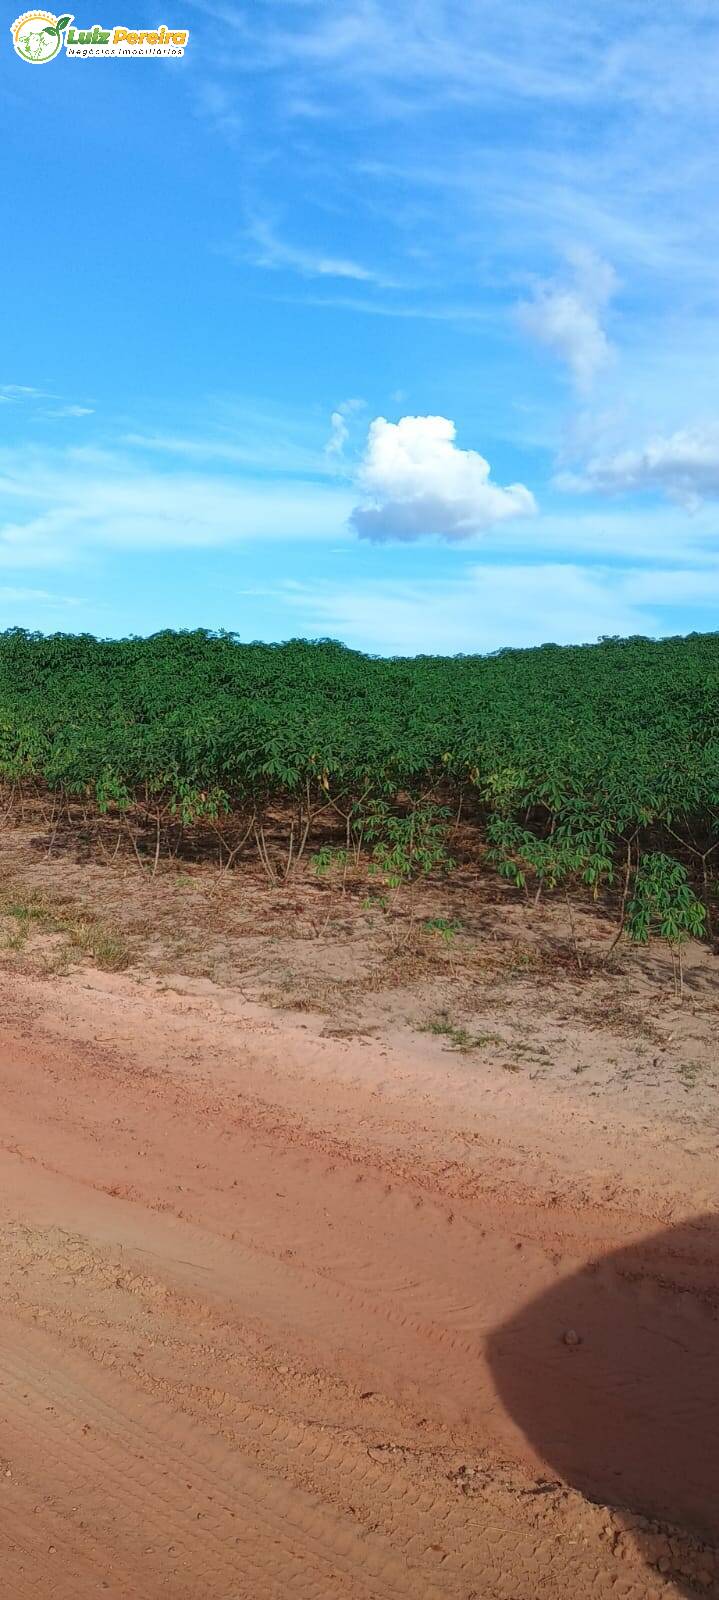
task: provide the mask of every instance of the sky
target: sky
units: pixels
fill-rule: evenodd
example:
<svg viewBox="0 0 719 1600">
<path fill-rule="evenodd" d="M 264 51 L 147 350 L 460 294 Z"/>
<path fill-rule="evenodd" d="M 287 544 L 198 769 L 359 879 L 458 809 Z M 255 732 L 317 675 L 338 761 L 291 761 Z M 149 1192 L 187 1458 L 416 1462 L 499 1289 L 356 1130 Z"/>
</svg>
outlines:
<svg viewBox="0 0 719 1600">
<path fill-rule="evenodd" d="M 584 0 L 580 7 L 542 0 L 219 0 L 113 7 L 75 13 L 75 27 L 190 28 L 184 58 L 23 61 L 13 52 L 10 9 L 0 44 L 0 287 L 4 308 L 0 360 L 0 626 L 121 636 L 167 628 L 226 628 L 245 638 L 331 637 L 376 654 L 454 653 L 630 634 L 661 635 L 719 628 L 719 16 L 715 0 Z"/>
</svg>

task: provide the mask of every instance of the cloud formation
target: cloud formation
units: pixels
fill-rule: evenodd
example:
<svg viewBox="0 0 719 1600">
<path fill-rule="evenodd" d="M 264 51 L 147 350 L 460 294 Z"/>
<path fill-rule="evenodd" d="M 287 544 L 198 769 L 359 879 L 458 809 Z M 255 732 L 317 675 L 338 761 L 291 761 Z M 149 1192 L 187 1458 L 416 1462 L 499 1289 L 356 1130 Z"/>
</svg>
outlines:
<svg viewBox="0 0 719 1600">
<path fill-rule="evenodd" d="M 48 417 L 61 419 L 70 418 L 77 419 L 94 414 L 94 408 L 76 404 L 66 404 L 45 413 Z"/>
<path fill-rule="evenodd" d="M 391 8 L 372 0 L 338 0 L 329 8 L 324 0 L 302 0 L 302 27 L 296 26 L 297 0 L 275 0 L 271 12 L 226 7 L 221 0 L 197 0 L 197 8 L 236 32 L 241 42 L 241 65 L 259 74 L 278 74 L 285 94 L 310 95 L 312 105 L 333 106 L 338 117 L 375 116 L 394 109 L 401 89 L 401 105 L 426 117 L 429 95 L 462 91 L 474 99 L 581 108 L 604 104 L 610 92 L 616 105 L 651 112 L 714 104 L 718 46 L 713 30 L 690 25 L 715 16 L 708 0 L 690 0 L 680 11 L 667 0 L 658 0 L 649 15 L 642 6 L 628 9 L 617 0 L 564 13 L 550 0 L 536 0 L 530 8 L 520 0 L 487 0 L 481 8 L 463 1 L 450 8 L 440 0 L 396 0 Z"/>
<path fill-rule="evenodd" d="M 538 285 L 532 300 L 522 303 L 516 310 L 520 326 L 532 337 L 547 347 L 567 365 L 577 390 L 583 395 L 589 392 L 598 373 L 611 360 L 612 348 L 600 320 L 616 288 L 616 276 L 611 266 L 590 252 L 577 250 L 571 257 L 572 272 L 568 281 L 551 280 Z"/>
<path fill-rule="evenodd" d="M 449 542 L 466 540 L 501 522 L 534 513 L 537 507 L 532 493 L 520 483 L 502 487 L 490 481 L 490 465 L 477 451 L 460 449 L 455 445 L 456 430 L 453 421 L 440 416 L 405 416 L 396 425 L 379 416 L 370 425 L 366 450 L 357 478 L 363 501 L 352 512 L 350 523 L 361 538 L 379 542 L 393 540 L 410 542 L 425 536 L 436 536 Z"/>
<path fill-rule="evenodd" d="M 30 386 L 13 384 L 0 384 L 0 396 L 6 400 L 21 400 L 39 398 L 46 398 L 45 391 Z"/>
<path fill-rule="evenodd" d="M 593 642 L 602 634 L 659 636 L 673 630 L 664 612 L 680 602 L 691 612 L 701 613 L 719 601 L 719 574 L 715 563 L 693 570 L 668 566 L 652 571 L 639 567 L 621 570 L 605 565 L 587 567 L 571 561 L 497 563 L 464 563 L 461 571 L 408 582 L 369 580 L 340 584 L 286 584 L 277 594 L 284 606 L 302 615 L 302 631 L 339 638 L 356 648 L 399 654 L 433 651 L 450 654 L 553 643 Z"/>
<path fill-rule="evenodd" d="M 287 269 L 308 278 L 328 278 L 345 279 L 392 288 L 392 282 L 382 274 L 349 259 L 306 247 L 294 245 L 280 239 L 266 219 L 256 218 L 247 229 L 248 236 L 254 247 L 255 265 L 271 269 Z"/>
<path fill-rule="evenodd" d="M 333 411 L 330 418 L 330 435 L 325 448 L 328 455 L 341 456 L 345 445 L 349 436 L 349 431 L 341 410 Z"/>
<path fill-rule="evenodd" d="M 557 480 L 558 486 L 565 489 L 614 493 L 658 489 L 692 510 L 703 500 L 719 497 L 719 423 L 707 425 L 681 429 L 667 436 L 658 436 L 639 449 L 626 449 L 605 457 L 597 457 L 589 462 L 582 474 L 561 474 Z"/>
<path fill-rule="evenodd" d="M 336 542 L 352 506 L 349 491 L 339 485 L 289 478 L 279 481 L 183 468 L 172 473 L 144 465 L 127 452 L 82 449 L 59 451 L 28 448 L 21 456 L 11 449 L 0 450 L 0 569 L 32 570 L 72 561 L 85 550 L 122 549 L 138 550 L 231 548 L 241 544 L 299 540 Z"/>
<path fill-rule="evenodd" d="M 346 419 L 364 408 L 365 402 L 358 398 L 352 398 L 343 402 L 331 413 L 330 422 L 330 435 L 325 447 L 325 454 L 331 457 L 342 457 L 350 432 Z"/>
<path fill-rule="evenodd" d="M 89 407 L 83 404 L 64 402 L 62 396 L 30 386 L 13 384 L 0 384 L 0 404 L 7 404 L 27 406 L 37 415 L 52 419 L 81 418 L 94 414 L 94 407 Z M 37 403 L 45 400 L 57 401 L 58 405 L 50 409 L 38 409 Z"/>
</svg>

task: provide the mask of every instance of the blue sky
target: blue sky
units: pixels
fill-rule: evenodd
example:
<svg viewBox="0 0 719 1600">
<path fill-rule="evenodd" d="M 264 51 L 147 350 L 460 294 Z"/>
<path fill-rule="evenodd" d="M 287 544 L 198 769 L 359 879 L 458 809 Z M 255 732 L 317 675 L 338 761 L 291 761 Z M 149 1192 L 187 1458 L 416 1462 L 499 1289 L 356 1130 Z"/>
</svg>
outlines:
<svg viewBox="0 0 719 1600">
<path fill-rule="evenodd" d="M 714 1 L 621 0 L 570 7 L 538 0 L 256 0 L 247 5 L 182 2 L 177 9 L 76 12 L 75 26 L 190 27 L 184 60 L 66 60 L 30 67 L 13 54 L 9 13 L 0 55 L 3 340 L 0 364 L 0 625 L 126 635 L 167 627 L 227 627 L 246 639 L 328 635 L 377 653 L 474 650 L 638 632 L 656 635 L 719 626 L 719 168 L 719 22 Z"/>
</svg>

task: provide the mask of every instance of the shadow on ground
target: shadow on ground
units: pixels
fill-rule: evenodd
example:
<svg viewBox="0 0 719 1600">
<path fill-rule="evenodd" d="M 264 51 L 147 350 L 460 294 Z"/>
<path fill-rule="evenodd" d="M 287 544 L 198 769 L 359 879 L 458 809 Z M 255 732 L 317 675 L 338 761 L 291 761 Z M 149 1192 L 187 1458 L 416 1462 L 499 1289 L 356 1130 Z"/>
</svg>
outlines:
<svg viewBox="0 0 719 1600">
<path fill-rule="evenodd" d="M 487 1354 L 503 1404 L 535 1449 L 559 1476 L 586 1496 L 619 1509 L 636 1545 L 654 1568 L 686 1595 L 719 1595 L 719 1545 L 719 1214 L 698 1216 L 594 1262 L 526 1306 L 491 1335 Z M 676 1526 L 674 1537 L 657 1540 L 646 1518 Z"/>
</svg>

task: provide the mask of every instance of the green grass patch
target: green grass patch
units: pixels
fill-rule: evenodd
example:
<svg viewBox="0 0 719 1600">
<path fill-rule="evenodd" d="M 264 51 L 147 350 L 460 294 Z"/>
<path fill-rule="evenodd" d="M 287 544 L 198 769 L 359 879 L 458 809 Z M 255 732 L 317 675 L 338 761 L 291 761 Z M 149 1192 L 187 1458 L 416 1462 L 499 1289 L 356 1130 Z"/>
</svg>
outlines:
<svg viewBox="0 0 719 1600">
<path fill-rule="evenodd" d="M 47 933 L 64 935 L 70 950 L 74 949 L 91 959 L 101 970 L 116 971 L 123 970 L 129 965 L 130 953 L 125 941 L 118 935 L 105 928 L 92 917 L 81 913 L 71 905 L 54 905 L 38 893 L 23 895 L 15 891 L 6 899 L 0 898 L 0 914 L 15 924 L 6 938 L 5 949 L 18 953 L 25 948 L 32 934 Z"/>
</svg>

